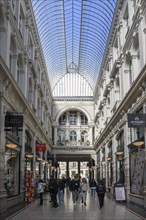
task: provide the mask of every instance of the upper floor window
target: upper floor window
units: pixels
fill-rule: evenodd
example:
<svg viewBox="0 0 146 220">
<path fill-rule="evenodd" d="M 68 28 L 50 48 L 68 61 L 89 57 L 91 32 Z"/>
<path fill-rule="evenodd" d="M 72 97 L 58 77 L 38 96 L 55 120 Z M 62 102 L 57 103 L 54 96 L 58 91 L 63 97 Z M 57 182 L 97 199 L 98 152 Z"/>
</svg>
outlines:
<svg viewBox="0 0 146 220">
<path fill-rule="evenodd" d="M 65 125 L 66 123 L 66 115 L 64 113 L 61 117 L 60 115 L 59 122 L 60 125 Z"/>
<path fill-rule="evenodd" d="M 25 19 L 24 14 L 22 8 L 20 8 L 19 21 L 19 30 L 22 37 L 24 37 L 24 25 Z"/>
<path fill-rule="evenodd" d="M 33 60 L 33 44 L 31 38 L 29 38 L 28 48 L 29 52 L 29 58 Z"/>
<path fill-rule="evenodd" d="M 118 140 L 118 146 L 122 146 L 123 148 L 124 144 L 124 132 L 122 130 L 119 136 L 117 142 Z"/>
<path fill-rule="evenodd" d="M 76 125 L 77 123 L 77 113 L 75 112 L 70 112 L 69 119 L 70 124 L 72 125 Z"/>
<path fill-rule="evenodd" d="M 84 125 L 88 123 L 88 120 L 86 116 L 82 114 L 81 115 L 81 124 Z"/>
<path fill-rule="evenodd" d="M 18 59 L 17 61 L 17 80 L 18 86 L 20 83 L 20 64 Z"/>
<path fill-rule="evenodd" d="M 81 134 L 81 141 L 84 142 L 86 141 L 87 132 L 86 131 L 82 131 Z"/>
<path fill-rule="evenodd" d="M 59 141 L 65 141 L 65 131 L 61 130 L 58 131 Z"/>
<path fill-rule="evenodd" d="M 75 131 L 74 130 L 70 132 L 70 141 L 76 141 L 77 139 L 77 135 Z"/>
<path fill-rule="evenodd" d="M 129 19 L 128 5 L 127 5 L 123 18 L 124 19 L 126 31 L 124 32 L 126 33 L 125 37 L 126 37 L 128 33 L 130 28 Z"/>
</svg>

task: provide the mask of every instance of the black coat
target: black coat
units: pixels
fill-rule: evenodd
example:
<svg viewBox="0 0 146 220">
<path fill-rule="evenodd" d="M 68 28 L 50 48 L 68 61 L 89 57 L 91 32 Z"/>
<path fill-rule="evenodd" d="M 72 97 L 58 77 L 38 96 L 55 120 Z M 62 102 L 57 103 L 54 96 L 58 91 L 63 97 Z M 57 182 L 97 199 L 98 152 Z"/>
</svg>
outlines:
<svg viewBox="0 0 146 220">
<path fill-rule="evenodd" d="M 70 191 L 74 191 L 77 190 L 78 191 L 80 186 L 80 182 L 81 181 L 77 180 L 74 179 L 70 181 L 69 187 Z"/>
</svg>

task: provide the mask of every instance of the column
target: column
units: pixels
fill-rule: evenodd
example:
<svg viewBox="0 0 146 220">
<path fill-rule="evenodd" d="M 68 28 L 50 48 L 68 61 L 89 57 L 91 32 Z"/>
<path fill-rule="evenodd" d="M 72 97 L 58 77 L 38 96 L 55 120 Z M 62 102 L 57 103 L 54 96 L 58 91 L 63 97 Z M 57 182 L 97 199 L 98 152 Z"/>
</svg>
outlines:
<svg viewBox="0 0 146 220">
<path fill-rule="evenodd" d="M 146 172 L 144 172 L 144 210 L 146 210 Z M 144 129 L 144 133 L 145 147 L 145 166 L 144 170 L 146 170 L 146 126 Z M 144 110 L 144 114 L 146 114 L 146 102 L 143 107 Z"/>
<path fill-rule="evenodd" d="M 6 49 L 5 47 L 7 46 L 6 41 L 6 29 L 5 24 L 6 20 L 4 8 L 4 3 L 1 3 L 0 8 L 0 21 L 1 19 L 0 28 L 0 43 L 1 41 L 0 46 L 0 53 L 3 59 L 5 60 Z"/>
<path fill-rule="evenodd" d="M 69 161 L 67 161 L 66 164 L 66 177 L 69 177 Z"/>
<path fill-rule="evenodd" d="M 69 126 L 69 112 L 67 112 L 66 115 L 66 125 Z"/>
<path fill-rule="evenodd" d="M 92 175 L 92 174 L 91 161 L 90 159 L 89 164 L 89 185 L 91 183 Z"/>
<path fill-rule="evenodd" d="M 32 169 L 33 173 L 33 178 L 35 184 L 36 178 L 36 152 L 35 148 L 36 142 L 36 138 L 34 135 L 32 142 L 32 152 L 34 156 L 33 157 L 33 171 Z"/>
<path fill-rule="evenodd" d="M 80 161 L 78 161 L 78 174 L 80 177 Z"/>
<path fill-rule="evenodd" d="M 25 97 L 27 100 L 28 94 L 28 76 L 27 63 L 27 56 L 25 56 L 24 59 L 24 77 L 23 75 L 24 81 L 23 80 L 24 85 L 22 86 L 24 86 L 23 91 Z"/>
<path fill-rule="evenodd" d="M 22 144 L 20 159 L 20 193 L 23 197 L 25 190 L 25 184 L 24 186 L 25 182 L 25 128 L 26 130 L 25 125 L 23 125 L 23 131 L 21 133 L 21 146 Z"/>
<path fill-rule="evenodd" d="M 34 99 L 34 106 L 36 110 L 37 108 L 37 97 L 38 99 L 37 94 L 37 89 L 38 89 L 37 85 L 37 81 L 35 81 L 34 90 L 34 97 L 35 101 Z"/>
<path fill-rule="evenodd" d="M 4 179 L 5 163 L 5 140 L 4 123 L 4 117 L 5 119 L 4 110 L 3 94 L 2 83 L 2 78 L 0 78 L 0 212 L 2 212 L 6 210 L 6 200 L 7 196 L 6 191 L 4 187 Z"/>
<path fill-rule="evenodd" d="M 12 57 L 12 61 L 11 66 L 10 69 L 11 67 L 11 72 L 15 80 L 17 81 L 17 54 L 13 54 Z"/>
<path fill-rule="evenodd" d="M 5 37 L 2 47 L 5 47 L 3 48 L 4 52 L 4 58 L 6 59 L 4 59 L 7 65 L 9 66 L 10 58 L 10 51 L 11 35 L 11 31 L 10 18 L 10 14 L 9 10 L 7 10 L 6 17 L 6 34 L 4 34 Z"/>
<path fill-rule="evenodd" d="M 57 127 L 54 127 L 54 143 L 56 146 L 57 142 Z"/>
<path fill-rule="evenodd" d="M 80 112 L 77 112 L 77 124 L 79 127 L 80 123 Z"/>
<path fill-rule="evenodd" d="M 125 184 L 127 196 L 127 200 L 129 200 L 130 186 L 130 181 L 129 183 L 130 177 L 129 179 L 130 174 L 129 167 L 129 151 L 128 147 L 127 147 L 129 143 L 128 140 L 130 136 L 130 128 L 128 128 L 128 123 L 126 122 L 124 129 L 124 147 L 125 145 L 124 150 L 124 159 L 125 157 L 124 166 L 124 170 L 125 180 Z"/>
</svg>

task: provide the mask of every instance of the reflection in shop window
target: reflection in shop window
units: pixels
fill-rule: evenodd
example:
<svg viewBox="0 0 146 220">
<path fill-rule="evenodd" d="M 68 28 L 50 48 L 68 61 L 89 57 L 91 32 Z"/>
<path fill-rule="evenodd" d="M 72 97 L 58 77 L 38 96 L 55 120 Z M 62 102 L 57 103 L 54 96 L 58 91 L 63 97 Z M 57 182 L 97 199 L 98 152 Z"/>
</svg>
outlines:
<svg viewBox="0 0 146 220">
<path fill-rule="evenodd" d="M 19 168 L 20 164 L 19 159 L 19 152 L 15 151 L 16 150 L 8 149 L 6 147 L 5 158 L 5 172 L 4 183 L 8 198 L 9 197 L 15 196 L 19 194 Z"/>
</svg>

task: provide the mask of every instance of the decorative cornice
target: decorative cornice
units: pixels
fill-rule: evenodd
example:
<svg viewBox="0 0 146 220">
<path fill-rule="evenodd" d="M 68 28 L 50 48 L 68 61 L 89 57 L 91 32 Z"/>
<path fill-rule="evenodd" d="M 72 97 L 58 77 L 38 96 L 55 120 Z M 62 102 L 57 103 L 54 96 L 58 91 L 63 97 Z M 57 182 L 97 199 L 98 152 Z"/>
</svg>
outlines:
<svg viewBox="0 0 146 220">
<path fill-rule="evenodd" d="M 89 96 L 83 97 L 85 96 L 81 97 L 80 96 L 78 97 L 79 96 L 69 97 L 65 96 L 67 97 L 63 96 L 65 97 L 53 97 L 53 101 L 94 101 L 93 97 L 89 97 L 91 96 L 87 97 Z"/>
</svg>

